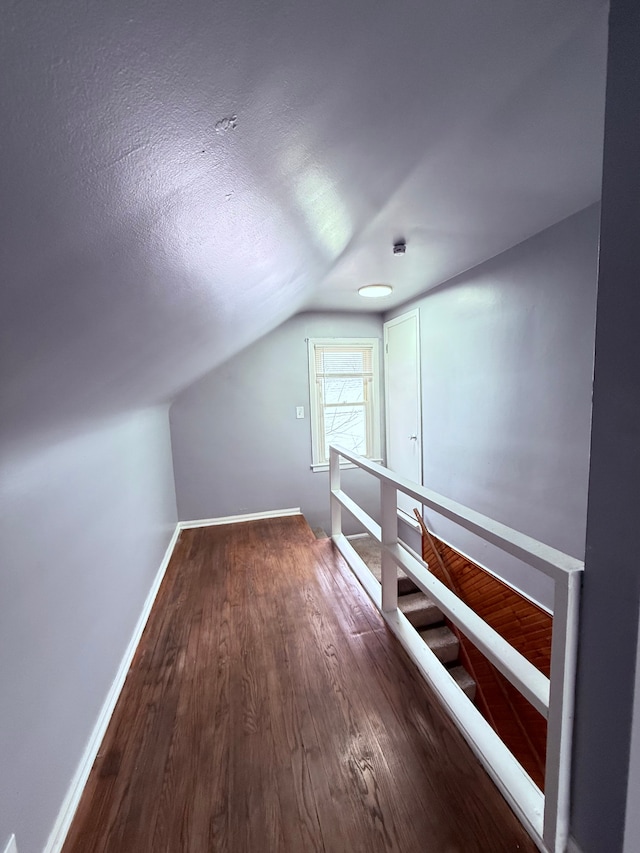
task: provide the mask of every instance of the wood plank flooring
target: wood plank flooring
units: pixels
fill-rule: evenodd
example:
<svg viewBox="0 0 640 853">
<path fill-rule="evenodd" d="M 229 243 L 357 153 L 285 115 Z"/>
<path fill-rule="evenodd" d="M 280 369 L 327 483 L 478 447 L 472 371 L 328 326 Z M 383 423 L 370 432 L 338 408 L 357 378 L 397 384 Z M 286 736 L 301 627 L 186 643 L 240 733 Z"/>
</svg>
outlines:
<svg viewBox="0 0 640 853">
<path fill-rule="evenodd" d="M 434 853 L 533 853 L 536 849 L 478 762 L 443 712 L 329 540 L 316 540 L 302 516 L 183 531 L 172 559 L 62 853 L 194 853 L 290 851 Z"/>
</svg>

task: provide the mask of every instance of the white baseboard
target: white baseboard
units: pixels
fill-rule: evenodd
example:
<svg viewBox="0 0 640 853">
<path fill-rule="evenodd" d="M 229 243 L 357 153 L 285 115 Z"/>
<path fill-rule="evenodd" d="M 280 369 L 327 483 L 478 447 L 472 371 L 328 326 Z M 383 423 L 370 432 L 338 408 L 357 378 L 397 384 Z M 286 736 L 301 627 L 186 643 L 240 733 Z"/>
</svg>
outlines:
<svg viewBox="0 0 640 853">
<path fill-rule="evenodd" d="M 86 747 L 84 753 L 72 780 L 43 853 L 60 853 L 81 798 L 85 786 L 123 686 L 129 669 L 171 557 L 181 529 L 179 522 L 171 538 L 160 567 L 148 595 L 130 641 Z M 12 853 L 12 847 L 7 850 Z"/>
<path fill-rule="evenodd" d="M 298 506 L 297 508 L 290 508 L 223 517 L 178 522 L 179 529 L 188 529 L 242 522 L 281 517 L 287 517 L 301 514 L 301 510 Z"/>
</svg>

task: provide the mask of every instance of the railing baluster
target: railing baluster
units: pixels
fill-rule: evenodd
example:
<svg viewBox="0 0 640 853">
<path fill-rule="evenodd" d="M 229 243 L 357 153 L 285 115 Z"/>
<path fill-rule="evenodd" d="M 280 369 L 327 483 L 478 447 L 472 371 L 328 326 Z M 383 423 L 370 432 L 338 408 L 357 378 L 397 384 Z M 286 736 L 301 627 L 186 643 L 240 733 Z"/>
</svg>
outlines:
<svg viewBox="0 0 640 853">
<path fill-rule="evenodd" d="M 575 682 L 579 615 L 580 573 L 571 573 L 555 583 L 555 594 L 552 638 L 550 687 L 545 784 L 544 843 L 552 853 L 564 853 L 569 832 L 570 783 Z"/>
<path fill-rule="evenodd" d="M 342 507 L 338 500 L 336 500 L 333 493 L 340 490 L 340 454 L 332 448 L 330 448 L 330 500 L 331 522 L 331 536 L 333 537 L 342 534 Z"/>
<path fill-rule="evenodd" d="M 384 612 L 396 610 L 398 605 L 397 565 L 394 559 L 385 549 L 385 545 L 396 545 L 398 540 L 397 499 L 397 489 L 392 483 L 381 481 L 380 491 L 381 509 L 381 529 L 382 549 L 381 558 L 382 580 L 382 608 Z"/>
</svg>

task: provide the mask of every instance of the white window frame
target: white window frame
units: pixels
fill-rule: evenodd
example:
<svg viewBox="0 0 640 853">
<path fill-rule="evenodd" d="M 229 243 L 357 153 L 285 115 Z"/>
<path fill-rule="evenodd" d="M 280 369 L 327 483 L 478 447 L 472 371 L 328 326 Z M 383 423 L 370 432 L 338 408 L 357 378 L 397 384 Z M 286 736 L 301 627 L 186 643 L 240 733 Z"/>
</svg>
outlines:
<svg viewBox="0 0 640 853">
<path fill-rule="evenodd" d="M 317 346 L 329 346 L 363 348 L 372 348 L 372 378 L 369 405 L 371 424 L 370 440 L 371 445 L 369 458 L 377 462 L 382 462 L 381 451 L 381 430 L 380 359 L 379 338 L 309 338 L 308 344 L 309 390 L 312 457 L 311 469 L 315 472 L 329 470 L 329 461 L 322 458 L 322 450 L 324 446 L 324 437 L 322 427 L 322 405 L 319 395 L 316 368 L 315 350 Z M 345 460 L 340 466 L 346 468 L 357 467 Z"/>
</svg>

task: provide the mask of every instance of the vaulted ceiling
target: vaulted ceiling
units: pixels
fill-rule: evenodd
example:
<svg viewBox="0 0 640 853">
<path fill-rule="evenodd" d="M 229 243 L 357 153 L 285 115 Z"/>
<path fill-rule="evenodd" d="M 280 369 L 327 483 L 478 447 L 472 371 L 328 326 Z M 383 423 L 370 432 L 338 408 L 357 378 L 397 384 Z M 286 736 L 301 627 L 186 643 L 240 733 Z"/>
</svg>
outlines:
<svg viewBox="0 0 640 853">
<path fill-rule="evenodd" d="M 607 10 L 603 0 L 447 0 L 323 0 L 12 0 L 3 6 L 0 33 L 0 232 L 2 289 L 0 382 L 3 427 L 9 436 L 33 426 L 106 415 L 165 400 L 298 310 L 305 309 L 382 310 L 400 302 L 501 251 L 599 198 L 605 71 Z M 384 305 L 363 302 L 356 287 L 381 280 L 396 288 Z M 394 258 L 391 243 L 406 237 L 407 255 Z"/>
</svg>

